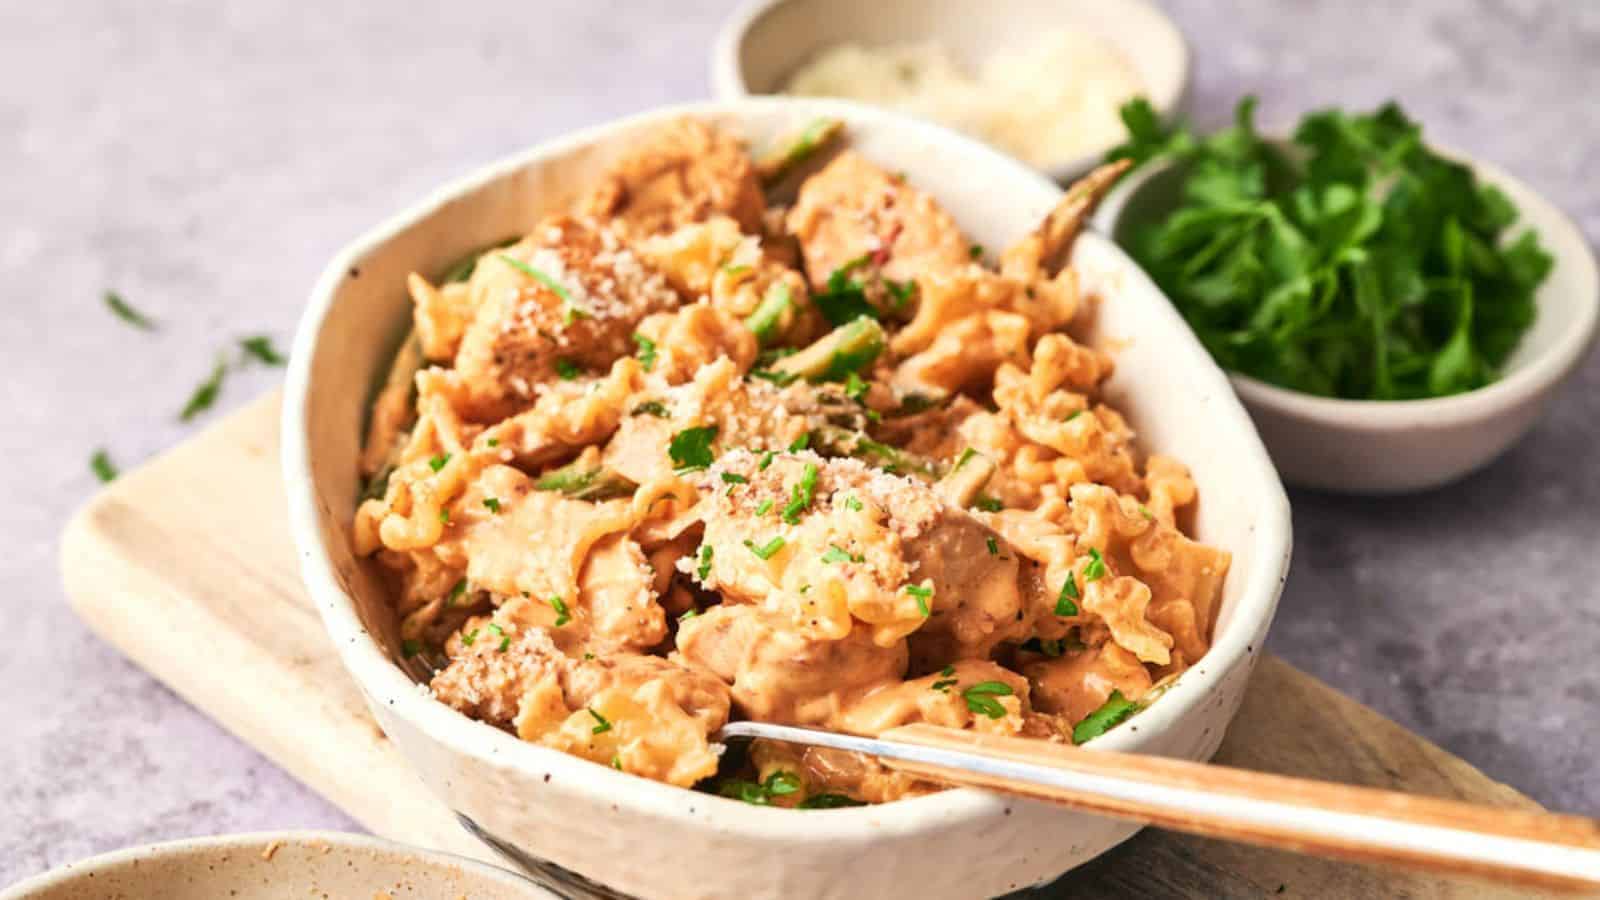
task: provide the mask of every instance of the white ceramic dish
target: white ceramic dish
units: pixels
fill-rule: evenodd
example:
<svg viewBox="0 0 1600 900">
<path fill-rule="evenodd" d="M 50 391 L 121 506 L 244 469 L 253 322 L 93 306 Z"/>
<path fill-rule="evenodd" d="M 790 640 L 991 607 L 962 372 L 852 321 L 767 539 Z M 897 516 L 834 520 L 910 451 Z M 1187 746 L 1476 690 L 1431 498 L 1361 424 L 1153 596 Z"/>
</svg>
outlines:
<svg viewBox="0 0 1600 900">
<path fill-rule="evenodd" d="M 993 54 L 1010 50 L 1039 35 L 1061 28 L 1081 28 L 1099 35 L 1126 58 L 1146 87 L 1146 95 L 1162 119 L 1169 119 L 1180 109 L 1189 83 L 1190 55 L 1180 29 L 1155 5 L 1145 0 L 1121 0 L 1112 4 L 1090 0 L 892 0 L 754 0 L 735 13 L 723 27 L 713 48 L 711 78 L 716 97 L 725 100 L 778 93 L 780 84 L 803 63 L 825 49 L 848 41 L 868 45 L 934 40 L 948 48 L 969 71 Z M 1060 182 L 1085 174 L 1113 144 L 1049 166 L 1045 172 Z"/>
<path fill-rule="evenodd" d="M 1245 403 L 1284 480 L 1296 486 L 1354 494 L 1394 494 L 1430 489 L 1458 479 L 1496 460 L 1533 426 L 1554 390 L 1571 374 L 1592 344 L 1600 314 L 1600 278 L 1593 253 L 1579 228 L 1562 212 L 1523 183 L 1494 166 L 1453 151 L 1439 151 L 1472 167 L 1479 179 L 1500 188 L 1520 211 L 1511 235 L 1533 228 L 1555 266 L 1536 294 L 1537 316 L 1496 383 L 1456 396 L 1410 401 L 1360 401 L 1320 397 L 1278 387 L 1246 375 L 1229 373 L 1235 389 Z M 1181 181 L 1171 166 L 1155 165 L 1134 173 L 1107 198 L 1095 216 L 1095 227 L 1122 240 L 1125 230 L 1173 208 Z"/>
<path fill-rule="evenodd" d="M 944 129 L 855 104 L 755 98 L 661 110 L 588 130 L 532 149 L 455 182 L 358 239 L 334 258 L 315 287 L 296 338 L 284 399 L 283 456 L 293 531 L 307 584 L 334 643 L 384 728 L 431 788 L 473 828 L 537 875 L 574 894 L 615 890 L 648 897 L 918 896 L 926 900 L 994 895 L 1051 879 L 1133 834 L 1134 826 L 965 789 L 869 808 L 798 812 L 757 807 L 642 779 L 519 740 L 436 702 L 402 671 L 389 598 L 371 572 L 351 554 L 350 526 L 358 490 L 357 457 L 368 390 L 410 313 L 403 280 L 409 271 L 437 272 L 464 253 L 529 229 L 544 211 L 560 208 L 641 133 L 676 115 L 698 115 L 739 129 L 756 145 L 825 114 L 843 119 L 856 150 L 936 193 L 975 241 L 1001 247 L 1030 229 L 1061 195 L 1053 183 L 1012 159 Z M 1098 315 L 1097 339 L 1126 342 L 1108 390 L 1150 446 L 1178 453 L 1191 465 L 1202 495 L 1195 519 L 1200 537 L 1235 553 L 1212 650 L 1151 708 L 1094 743 L 1105 747 L 1197 759 L 1213 754 L 1238 703 L 1276 606 L 1290 551 L 1288 501 L 1259 440 L 1225 380 L 1166 300 L 1111 241 L 1090 232 L 1080 238 L 1073 257 L 1085 283 L 1113 298 Z"/>
<path fill-rule="evenodd" d="M 437 898 L 466 898 L 470 900 L 554 900 L 549 893 L 520 876 L 473 860 L 360 835 L 331 832 L 296 831 L 222 836 L 178 841 L 126 849 L 68 864 L 0 891 L 0 900 L 266 900 L 281 900 L 288 897 L 387 898 L 394 900 L 433 900 Z"/>
</svg>

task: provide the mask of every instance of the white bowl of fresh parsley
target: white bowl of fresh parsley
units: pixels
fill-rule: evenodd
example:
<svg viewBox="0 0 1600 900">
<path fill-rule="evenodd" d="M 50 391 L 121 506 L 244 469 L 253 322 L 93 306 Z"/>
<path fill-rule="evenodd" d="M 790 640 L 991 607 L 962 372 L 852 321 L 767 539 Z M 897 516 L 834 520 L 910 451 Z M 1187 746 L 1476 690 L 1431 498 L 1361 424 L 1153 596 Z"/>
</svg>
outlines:
<svg viewBox="0 0 1600 900">
<path fill-rule="evenodd" d="M 1391 103 L 1365 115 L 1329 110 L 1308 114 L 1291 135 L 1264 137 L 1252 126 L 1253 99 L 1241 101 L 1234 126 L 1204 138 L 1162 125 L 1150 109 L 1135 101 L 1123 110 L 1131 139 L 1112 153 L 1140 163 L 1095 218 L 1148 271 L 1231 378 L 1287 483 L 1349 493 L 1392 494 L 1438 487 L 1490 463 L 1529 430 L 1553 391 L 1589 349 L 1600 313 L 1600 280 L 1591 248 L 1570 219 L 1519 181 L 1490 165 L 1423 145 L 1420 128 Z"/>
</svg>

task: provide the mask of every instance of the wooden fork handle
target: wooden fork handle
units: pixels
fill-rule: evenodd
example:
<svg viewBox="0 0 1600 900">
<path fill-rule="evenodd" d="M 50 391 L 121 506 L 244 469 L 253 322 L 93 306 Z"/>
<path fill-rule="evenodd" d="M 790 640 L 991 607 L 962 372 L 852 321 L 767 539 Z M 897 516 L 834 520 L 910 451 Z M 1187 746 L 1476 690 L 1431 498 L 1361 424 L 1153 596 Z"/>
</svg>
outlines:
<svg viewBox="0 0 1600 900">
<path fill-rule="evenodd" d="M 1076 810 L 1157 825 L 1168 829 L 1331 858 L 1478 877 L 1524 886 L 1571 891 L 1600 889 L 1600 822 L 1580 817 L 1487 807 L 1440 799 L 1151 756 L 1090 750 L 1037 740 L 983 734 L 920 724 L 900 727 L 878 736 L 883 740 L 960 753 L 979 753 L 989 762 L 976 771 L 933 763 L 881 757 L 890 767 L 936 781 L 981 787 L 1057 803 Z"/>
</svg>

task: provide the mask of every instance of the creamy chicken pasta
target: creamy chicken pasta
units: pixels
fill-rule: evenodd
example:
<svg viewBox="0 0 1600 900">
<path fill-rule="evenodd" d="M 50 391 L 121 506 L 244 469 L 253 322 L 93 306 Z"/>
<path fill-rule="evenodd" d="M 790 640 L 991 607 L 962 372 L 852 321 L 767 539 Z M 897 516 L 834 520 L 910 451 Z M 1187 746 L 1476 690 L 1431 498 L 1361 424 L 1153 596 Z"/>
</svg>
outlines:
<svg viewBox="0 0 1600 900">
<path fill-rule="evenodd" d="M 838 123 L 820 122 L 756 160 L 736 137 L 696 120 L 681 120 L 637 145 L 572 208 L 434 278 L 409 276 L 415 326 L 374 406 L 363 464 L 371 480 L 355 521 L 355 543 L 391 581 L 405 654 L 439 701 L 524 739 L 641 776 L 775 805 L 811 808 L 886 801 L 935 789 L 852 753 L 756 742 L 744 753 L 723 752 L 713 735 L 731 717 L 813 726 L 871 735 L 912 722 L 1081 743 L 1127 718 L 1205 653 L 1229 556 L 1182 533 L 1197 489 L 1181 462 L 1139 452 L 1127 422 L 1099 396 L 1114 359 L 1073 337 L 1092 303 L 1063 262 L 1083 220 L 1120 169 L 1093 172 L 1035 231 L 994 257 L 970 241 L 934 195 L 846 148 Z"/>
</svg>

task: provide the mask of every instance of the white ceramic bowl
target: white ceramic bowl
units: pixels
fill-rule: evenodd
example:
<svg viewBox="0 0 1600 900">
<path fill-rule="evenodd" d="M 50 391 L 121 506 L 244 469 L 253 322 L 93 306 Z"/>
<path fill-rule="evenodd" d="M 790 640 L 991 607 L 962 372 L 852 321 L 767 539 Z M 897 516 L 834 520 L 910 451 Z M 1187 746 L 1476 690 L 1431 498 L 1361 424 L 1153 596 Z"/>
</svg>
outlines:
<svg viewBox="0 0 1600 900">
<path fill-rule="evenodd" d="M 917 896 L 926 900 L 994 895 L 1051 879 L 1133 834 L 1134 826 L 973 790 L 958 790 L 874 807 L 802 812 L 763 808 L 649 781 L 529 743 L 458 713 L 430 697 L 401 670 L 390 600 L 375 575 L 351 553 L 350 528 L 358 490 L 357 457 L 368 390 L 410 314 L 403 280 L 409 271 L 437 272 L 465 253 L 531 228 L 544 212 L 560 208 L 642 133 L 677 115 L 700 116 L 737 128 L 757 145 L 824 114 L 845 120 L 853 147 L 937 194 L 974 240 L 1001 247 L 1028 231 L 1061 195 L 1057 186 L 1020 163 L 945 129 L 849 103 L 756 98 L 654 111 L 547 143 L 459 180 L 364 235 L 334 258 L 315 287 L 296 338 L 284 396 L 283 455 L 292 524 L 306 582 L 334 643 L 384 728 L 431 788 L 474 829 L 528 868 L 574 894 L 608 888 L 652 898 Z M 1166 300 L 1112 242 L 1091 232 L 1080 237 L 1073 259 L 1085 282 L 1111 297 L 1098 318 L 1099 338 L 1124 342 L 1108 391 L 1151 447 L 1179 454 L 1192 467 L 1202 494 L 1196 517 L 1199 536 L 1234 553 L 1212 650 L 1139 718 L 1095 741 L 1096 745 L 1200 760 L 1213 754 L 1238 704 L 1276 605 L 1290 550 L 1288 503 L 1268 458 L 1228 383 Z"/>
<path fill-rule="evenodd" d="M 519 875 L 463 857 L 410 847 L 366 836 L 332 832 L 299 831 L 206 837 L 125 849 L 66 865 L 0 891 L 0 900 L 210 900 L 281 900 L 288 897 L 374 898 L 386 895 L 396 900 L 467 897 L 471 900 L 552 900 L 550 894 Z"/>
<path fill-rule="evenodd" d="M 1121 0 L 1111 3 L 1094 0 L 887 0 L 756 0 L 739 9 L 723 27 L 713 48 L 711 78 L 716 97 L 725 100 L 778 93 L 781 83 L 802 64 L 826 48 L 849 42 L 871 45 L 936 40 L 971 70 L 993 54 L 1009 51 L 1042 34 L 1065 27 L 1093 32 L 1122 53 L 1146 87 L 1145 94 L 1162 119 L 1170 119 L 1181 107 L 1188 85 L 1191 57 L 1179 28 L 1155 5 L 1145 0 Z M 1046 167 L 1046 173 L 1060 182 L 1088 172 L 1114 143 Z"/>
<path fill-rule="evenodd" d="M 1367 401 L 1326 398 L 1278 387 L 1246 375 L 1230 373 L 1233 386 L 1245 403 L 1284 480 L 1296 486 L 1354 494 L 1397 494 L 1434 488 L 1460 478 L 1494 461 L 1533 426 L 1556 387 L 1572 373 L 1591 345 L 1600 315 L 1600 278 L 1593 253 L 1580 230 L 1567 216 L 1524 184 L 1493 165 L 1441 148 L 1440 153 L 1469 165 L 1480 180 L 1500 188 L 1520 212 L 1509 234 L 1515 236 L 1531 226 L 1555 264 L 1536 294 L 1537 317 L 1507 363 L 1501 379 L 1475 391 L 1439 398 L 1404 401 Z M 1174 208 L 1182 178 L 1171 165 L 1153 165 L 1135 173 L 1109 195 L 1095 216 L 1095 227 L 1124 241 L 1126 230 Z M 1280 134 L 1275 142 L 1287 146 L 1290 142 Z"/>
</svg>

